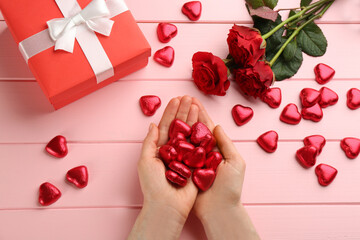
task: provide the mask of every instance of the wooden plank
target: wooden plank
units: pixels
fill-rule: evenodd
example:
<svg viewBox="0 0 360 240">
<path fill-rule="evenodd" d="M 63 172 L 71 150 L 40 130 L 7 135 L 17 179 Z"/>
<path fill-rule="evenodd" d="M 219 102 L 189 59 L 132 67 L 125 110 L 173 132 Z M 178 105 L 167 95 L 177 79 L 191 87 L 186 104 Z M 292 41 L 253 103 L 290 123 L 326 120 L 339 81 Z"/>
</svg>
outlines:
<svg viewBox="0 0 360 240">
<path fill-rule="evenodd" d="M 35 208 L 43 208 L 37 202 L 38 188 L 41 183 L 48 181 L 56 185 L 62 191 L 63 195 L 57 202 L 46 208 L 63 208 L 115 206 L 142 206 L 142 194 L 138 183 L 137 164 L 140 152 L 141 144 L 137 143 L 129 143 L 117 144 L 69 144 L 69 155 L 64 159 L 55 159 L 45 153 L 44 148 L 45 144 L 20 144 L 0 145 L 0 209 Z M 360 195 L 357 187 L 360 183 L 359 169 L 360 165 L 359 161 L 347 159 L 340 147 L 339 141 L 327 143 L 322 153 L 318 158 L 318 163 L 327 163 L 337 168 L 339 172 L 337 177 L 331 185 L 325 188 L 319 185 L 313 168 L 306 170 L 299 165 L 295 158 L 295 151 L 304 145 L 300 142 L 280 142 L 277 152 L 271 154 L 266 153 L 254 142 L 248 142 L 236 143 L 237 148 L 244 158 L 247 164 L 242 200 L 245 204 L 314 203 L 360 203 Z M 68 170 L 79 165 L 87 165 L 89 172 L 89 183 L 87 187 L 80 190 L 68 184 L 65 180 L 65 175 Z"/>
<path fill-rule="evenodd" d="M 130 80 L 149 79 L 156 80 L 161 79 L 165 80 L 172 79 L 191 79 L 192 68 L 191 63 L 191 59 L 193 54 L 198 51 L 210 51 L 219 56 L 225 58 L 228 53 L 226 39 L 228 32 L 232 25 L 230 24 L 189 24 L 177 23 L 179 34 L 168 44 L 174 47 L 175 51 L 175 60 L 172 67 L 166 68 L 158 64 L 150 58 L 149 65 L 145 68 L 123 79 Z M 294 78 L 299 79 L 314 79 L 313 67 L 321 61 L 333 67 L 336 71 L 335 79 L 339 79 L 350 78 L 351 79 L 360 77 L 357 67 L 357 57 L 360 53 L 360 48 L 354 48 L 358 43 L 360 39 L 359 28 L 360 30 L 360 24 L 332 24 L 330 25 L 322 25 L 321 27 L 328 40 L 328 49 L 326 54 L 322 57 L 315 58 L 304 55 L 304 59 L 303 64 L 299 71 Z M 0 40 L 3 44 L 0 48 L 0 80 L 34 80 L 33 76 L 29 71 L 16 46 L 4 22 L 0 22 Z M 144 33 L 153 49 L 153 52 L 167 45 L 159 42 L 156 35 L 156 28 L 157 24 L 151 23 L 140 23 L 140 27 Z M 346 44 L 339 36 L 346 36 Z"/>
<path fill-rule="evenodd" d="M 33 210 L 1 211 L 0 218 L 0 238 L 9 240 L 28 239 L 48 240 L 50 236 L 52 240 L 74 239 L 83 239 L 92 240 L 105 239 L 110 240 L 125 239 L 130 231 L 139 211 L 138 209 L 116 208 L 107 208 L 103 209 L 79 209 L 57 210 Z M 360 238 L 360 231 L 357 220 L 360 216 L 360 206 L 342 206 L 247 206 L 246 208 L 250 215 L 262 239 L 293 240 L 320 240 L 327 239 L 336 240 L 340 239 L 345 240 L 352 240 Z M 201 240 L 206 239 L 201 223 L 192 215 L 185 225 L 180 240 Z"/>
<path fill-rule="evenodd" d="M 299 93 L 304 86 L 317 89 L 321 87 L 314 81 L 288 81 L 278 82 L 274 85 L 282 89 L 283 101 L 279 109 L 272 109 L 259 100 L 247 99 L 240 94 L 234 81 L 225 97 L 204 96 L 191 81 L 168 81 L 122 81 L 100 90 L 58 111 L 54 111 L 46 99 L 36 82 L 0 82 L 0 143 L 47 142 L 54 136 L 58 134 L 63 134 L 71 141 L 141 141 L 147 131 L 150 122 L 158 123 L 168 102 L 172 97 L 181 96 L 185 94 L 199 98 L 204 104 L 214 122 L 223 126 L 233 140 L 255 140 L 260 134 L 272 129 L 278 132 L 281 140 L 292 139 L 302 139 L 306 136 L 316 133 L 322 134 L 328 139 L 340 139 L 350 136 L 360 137 L 360 130 L 357 126 L 360 119 L 359 110 L 350 110 L 346 105 L 346 92 L 352 87 L 360 88 L 360 81 L 333 81 L 325 85 L 337 92 L 340 99 L 336 105 L 324 109 L 324 118 L 318 123 L 303 119 L 298 125 L 289 125 L 280 121 L 279 117 L 284 106 L 291 102 L 299 104 Z M 153 117 L 147 117 L 141 112 L 138 101 L 140 97 L 149 94 L 158 95 L 162 100 L 162 105 Z M 236 126 L 231 115 L 231 109 L 236 103 L 252 107 L 254 111 L 254 118 L 248 123 L 240 127 Z"/>
<path fill-rule="evenodd" d="M 137 21 L 143 22 L 144 21 L 156 21 L 185 22 L 189 20 L 181 13 L 181 6 L 188 0 L 185 0 L 174 2 L 163 0 L 146 1 L 138 0 L 127 0 L 126 2 L 129 8 L 132 12 Z M 201 1 L 203 6 L 202 16 L 198 22 L 247 22 L 251 20 L 245 7 L 244 1 L 224 0 L 220 2 L 207 0 L 209 1 Z M 320 21 L 323 22 L 356 22 L 360 21 L 360 17 L 358 13 L 360 7 L 355 0 L 342 0 L 341 2 L 337 0 Z M 299 0 L 280 0 L 276 9 L 283 8 L 293 8 L 299 5 Z M 0 12 L 0 20 L 4 19 Z M 220 7 L 222 11 L 218 11 Z"/>
</svg>

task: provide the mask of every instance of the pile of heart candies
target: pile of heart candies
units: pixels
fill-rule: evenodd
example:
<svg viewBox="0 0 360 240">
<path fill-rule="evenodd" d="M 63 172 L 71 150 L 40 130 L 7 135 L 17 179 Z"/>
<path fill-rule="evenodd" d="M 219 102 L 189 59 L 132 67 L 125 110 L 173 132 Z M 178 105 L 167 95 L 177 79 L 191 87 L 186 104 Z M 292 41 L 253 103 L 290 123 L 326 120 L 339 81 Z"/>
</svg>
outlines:
<svg viewBox="0 0 360 240">
<path fill-rule="evenodd" d="M 199 190 L 204 191 L 210 188 L 214 181 L 216 176 L 216 170 L 223 158 L 220 152 L 213 151 L 216 145 L 216 141 L 213 135 L 206 125 L 200 122 L 196 122 L 191 128 L 188 124 L 178 119 L 174 119 L 170 126 L 169 133 L 169 141 L 164 145 L 159 148 L 158 154 L 166 166 L 167 168 L 165 175 L 169 182 L 178 187 L 183 187 L 187 185 L 188 178 L 192 177 L 192 180 Z"/>
</svg>

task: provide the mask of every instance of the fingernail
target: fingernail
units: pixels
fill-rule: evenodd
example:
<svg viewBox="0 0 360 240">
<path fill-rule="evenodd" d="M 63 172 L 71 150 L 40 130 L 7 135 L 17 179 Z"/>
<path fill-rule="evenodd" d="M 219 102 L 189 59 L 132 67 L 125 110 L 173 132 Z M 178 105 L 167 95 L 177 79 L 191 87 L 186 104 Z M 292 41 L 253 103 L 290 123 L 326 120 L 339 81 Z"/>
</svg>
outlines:
<svg viewBox="0 0 360 240">
<path fill-rule="evenodd" d="M 153 128 L 153 123 L 150 123 L 149 127 L 149 131 L 151 131 Z"/>
</svg>

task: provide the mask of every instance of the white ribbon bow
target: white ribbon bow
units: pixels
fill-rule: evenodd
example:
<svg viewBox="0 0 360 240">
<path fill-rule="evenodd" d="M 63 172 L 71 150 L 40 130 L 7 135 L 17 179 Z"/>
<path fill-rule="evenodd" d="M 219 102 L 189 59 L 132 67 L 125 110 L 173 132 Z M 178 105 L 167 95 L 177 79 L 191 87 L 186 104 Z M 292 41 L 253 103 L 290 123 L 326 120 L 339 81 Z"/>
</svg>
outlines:
<svg viewBox="0 0 360 240">
<path fill-rule="evenodd" d="M 55 42 L 55 50 L 60 49 L 72 53 L 76 36 L 76 30 L 78 25 L 84 24 L 93 31 L 106 36 L 110 35 L 114 21 L 109 19 L 110 13 L 105 0 L 93 0 L 82 10 L 80 12 L 69 18 L 61 18 L 53 19 L 47 22 L 48 27 L 50 36 Z"/>
</svg>

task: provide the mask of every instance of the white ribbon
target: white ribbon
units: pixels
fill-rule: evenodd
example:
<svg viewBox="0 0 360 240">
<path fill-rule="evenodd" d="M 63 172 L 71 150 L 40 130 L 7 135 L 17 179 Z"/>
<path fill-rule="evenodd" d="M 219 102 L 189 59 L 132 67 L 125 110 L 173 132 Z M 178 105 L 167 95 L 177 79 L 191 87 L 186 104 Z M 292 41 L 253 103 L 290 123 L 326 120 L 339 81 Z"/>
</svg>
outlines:
<svg viewBox="0 0 360 240">
<path fill-rule="evenodd" d="M 54 19 L 47 22 L 49 28 L 31 36 L 19 43 L 19 49 L 27 63 L 31 57 L 32 57 L 49 48 L 55 45 L 55 50 L 61 49 L 69 52 L 73 52 L 75 37 L 78 42 L 84 54 L 95 74 L 98 84 L 114 75 L 114 69 L 105 51 L 95 33 L 95 32 L 109 37 L 114 21 L 109 19 L 128 10 L 126 5 L 123 0 L 93 0 L 82 10 L 76 0 L 54 0 L 65 18 L 59 19 Z"/>
<path fill-rule="evenodd" d="M 60 49 L 72 53 L 73 51 L 76 34 L 76 28 L 82 24 L 85 24 L 88 28 L 105 36 L 109 36 L 114 22 L 108 18 L 110 16 L 110 12 L 104 0 L 93 0 L 89 5 L 75 15 L 71 17 L 67 18 L 61 18 L 53 19 L 47 22 L 48 27 L 50 36 L 55 42 L 55 50 Z"/>
</svg>

